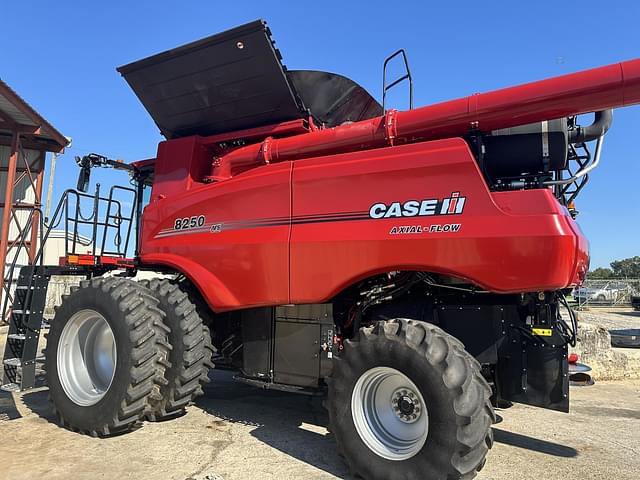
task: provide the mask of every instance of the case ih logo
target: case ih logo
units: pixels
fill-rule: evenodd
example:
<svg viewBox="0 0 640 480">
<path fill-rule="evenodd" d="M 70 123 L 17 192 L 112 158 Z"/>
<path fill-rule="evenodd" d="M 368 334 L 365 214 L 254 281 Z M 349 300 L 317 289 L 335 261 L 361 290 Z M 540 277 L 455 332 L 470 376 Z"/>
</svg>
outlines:
<svg viewBox="0 0 640 480">
<path fill-rule="evenodd" d="M 441 200 L 435 199 L 428 199 L 420 201 L 414 200 L 407 201 L 403 203 L 399 202 L 394 202 L 388 205 L 384 203 L 377 203 L 371 206 L 369 212 L 369 216 L 374 219 L 424 216 L 447 215 L 462 214 L 465 205 L 466 197 L 461 197 L 459 192 L 453 192 L 450 197 Z"/>
</svg>

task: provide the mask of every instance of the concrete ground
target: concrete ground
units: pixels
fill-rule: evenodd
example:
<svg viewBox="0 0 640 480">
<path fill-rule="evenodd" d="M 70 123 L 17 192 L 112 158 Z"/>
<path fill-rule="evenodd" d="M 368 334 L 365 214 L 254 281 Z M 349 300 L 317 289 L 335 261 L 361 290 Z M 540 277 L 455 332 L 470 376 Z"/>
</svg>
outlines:
<svg viewBox="0 0 640 480">
<path fill-rule="evenodd" d="M 64 430 L 54 424 L 45 387 L 14 396 L 0 390 L 0 480 L 63 479 L 174 479 L 178 480 L 291 479 L 351 478 L 343 461 L 336 453 L 334 440 L 327 430 L 328 419 L 319 399 L 258 389 L 232 381 L 231 372 L 215 371 L 205 394 L 182 418 L 160 423 L 145 423 L 142 428 L 128 434 L 106 439 L 94 439 Z M 485 480 L 538 479 L 637 479 L 640 468 L 640 381 L 637 377 L 615 382 L 601 381 L 590 387 L 572 387 L 570 415 L 520 405 L 498 412 L 503 421 L 494 426 L 495 443 L 485 468 L 477 478 Z M 627 311 L 591 311 L 581 319 L 608 328 L 639 328 L 640 315 Z M 610 349 L 603 355 L 606 346 L 595 343 L 602 369 L 620 364 L 621 349 Z M 0 327 L 0 350 L 7 331 Z M 640 352 L 627 350 L 626 357 Z"/>
<path fill-rule="evenodd" d="M 128 434 L 106 439 L 95 439 L 64 430 L 53 423 L 45 388 L 18 395 L 0 394 L 0 479 L 125 479 L 227 480 L 242 479 L 315 479 L 350 478 L 346 466 L 335 450 L 335 442 L 326 429 L 327 417 L 319 399 L 271 391 L 263 391 L 233 381 L 230 372 L 216 371 L 206 393 L 183 417 L 160 423 L 145 423 L 142 428 Z M 486 480 L 537 479 L 637 479 L 640 468 L 640 380 L 628 380 L 621 382 L 599 382 L 590 387 L 572 387 L 570 415 L 518 405 L 498 413 L 504 419 L 493 428 L 496 442 L 489 456 L 487 465 L 478 478 Z"/>
</svg>

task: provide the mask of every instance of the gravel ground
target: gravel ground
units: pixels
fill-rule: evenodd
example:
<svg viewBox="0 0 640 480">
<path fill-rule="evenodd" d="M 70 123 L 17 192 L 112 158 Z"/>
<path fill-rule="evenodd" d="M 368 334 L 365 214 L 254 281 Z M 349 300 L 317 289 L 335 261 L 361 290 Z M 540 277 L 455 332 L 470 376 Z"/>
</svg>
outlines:
<svg viewBox="0 0 640 480">
<path fill-rule="evenodd" d="M 183 417 L 160 423 L 145 423 L 143 427 L 131 433 L 107 439 L 95 439 L 64 430 L 53 424 L 45 388 L 14 396 L 0 393 L 0 438 L 4 439 L 0 453 L 0 479 L 25 480 L 39 478 L 67 480 L 124 479 L 225 480 L 246 479 L 316 479 L 351 478 L 343 461 L 335 452 L 335 442 L 326 429 L 327 417 L 319 399 L 270 391 L 263 391 L 232 381 L 230 372 L 216 371 L 206 393 Z M 564 414 L 518 405 L 498 413 L 504 419 L 493 428 L 496 442 L 489 456 L 487 465 L 478 478 L 484 480 L 541 479 L 553 480 L 565 478 L 635 480 L 640 467 L 640 381 L 602 382 L 590 387 L 572 387 L 572 413 Z"/>
<path fill-rule="evenodd" d="M 159 423 L 145 423 L 143 427 L 128 434 L 106 439 L 94 439 L 61 429 L 53 423 L 45 386 L 20 395 L 12 395 L 0 391 L 0 438 L 4 441 L 0 451 L 0 480 L 61 479 L 173 479 L 177 480 L 300 479 L 351 478 L 343 461 L 336 453 L 334 440 L 326 428 L 328 420 L 320 399 L 258 389 L 232 381 L 231 372 L 215 371 L 205 394 L 182 418 Z M 502 421 L 494 426 L 495 443 L 485 468 L 478 477 L 482 480 L 541 479 L 553 480 L 566 478 L 636 480 L 640 469 L 640 379 L 616 382 L 597 382 L 595 386 L 571 388 L 571 414 L 563 414 L 520 405 L 498 412 Z M 625 310 L 596 309 L 581 313 L 582 320 L 612 328 L 640 328 L 640 314 Z M 0 350 L 3 343 L 6 328 L 0 328 Z"/>
<path fill-rule="evenodd" d="M 634 311 L 630 308 L 616 307 L 591 307 L 590 309 L 578 312 L 579 319 L 592 324 L 602 326 L 608 329 L 635 329 L 640 328 L 640 311 Z"/>
</svg>

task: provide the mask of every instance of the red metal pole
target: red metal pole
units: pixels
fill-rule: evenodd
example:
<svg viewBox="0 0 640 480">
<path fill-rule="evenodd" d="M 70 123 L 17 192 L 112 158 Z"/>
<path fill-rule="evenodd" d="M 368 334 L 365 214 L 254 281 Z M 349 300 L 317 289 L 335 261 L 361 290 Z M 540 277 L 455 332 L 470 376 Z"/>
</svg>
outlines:
<svg viewBox="0 0 640 480">
<path fill-rule="evenodd" d="M 487 132 L 497 129 L 640 103 L 640 58 L 629 61 L 467 97 L 402 112 L 389 111 L 385 116 L 328 129 L 281 139 L 269 139 L 262 143 L 239 148 L 216 159 L 212 169 L 212 179 L 223 179 L 256 165 L 268 163 L 341 153 L 390 145 L 466 135 L 472 130 Z"/>
<path fill-rule="evenodd" d="M 2 220 L 0 236 L 0 292 L 4 292 L 5 285 L 5 281 L 4 277 L 8 243 L 10 224 L 10 217 L 13 206 L 14 186 L 18 154 L 19 132 L 14 130 L 12 136 L 11 149 L 8 166 L 4 204 L 2 215 Z"/>
</svg>

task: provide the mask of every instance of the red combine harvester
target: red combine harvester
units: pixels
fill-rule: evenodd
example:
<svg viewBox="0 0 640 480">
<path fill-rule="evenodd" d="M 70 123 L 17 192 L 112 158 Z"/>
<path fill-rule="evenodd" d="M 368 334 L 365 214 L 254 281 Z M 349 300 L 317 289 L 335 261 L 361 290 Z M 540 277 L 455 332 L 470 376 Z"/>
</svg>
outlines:
<svg viewBox="0 0 640 480">
<path fill-rule="evenodd" d="M 58 265 L 31 265 L 20 270 L 4 360 L 4 389 L 18 390 L 34 386 L 37 346 L 47 285 L 52 275 L 79 275 L 85 277 L 59 307 L 51 324 L 45 354 L 46 381 L 61 425 L 97 436 L 127 431 L 143 421 L 178 416 L 202 389 L 213 361 L 238 370 L 236 379 L 259 387 L 327 396 L 330 428 L 353 473 L 368 479 L 409 478 L 472 478 L 479 471 L 492 444 L 493 407 L 517 402 L 566 412 L 569 408 L 567 348 L 576 341 L 576 320 L 563 295 L 584 280 L 589 265 L 588 244 L 575 221 L 573 201 L 600 160 L 602 140 L 613 119 L 610 109 L 640 103 L 640 59 L 401 112 L 383 107 L 354 81 L 327 72 L 286 70 L 264 22 L 258 21 L 118 68 L 167 139 L 159 144 L 156 158 L 126 165 L 95 154 L 77 159 L 81 169 L 78 190 L 67 190 L 42 239 L 43 246 L 51 228 L 66 228 L 67 254 Z M 99 164 L 129 170 L 135 185 L 87 195 L 90 169 Z M 389 84 L 383 70 L 383 94 L 402 80 L 412 82 L 403 50 L 407 72 Z M 163 273 L 160 279 L 134 281 L 142 269 Z M 576 115 L 596 112 L 592 125 L 579 126 Z M 80 246 L 76 238 L 88 229 L 92 246 Z"/>
</svg>

